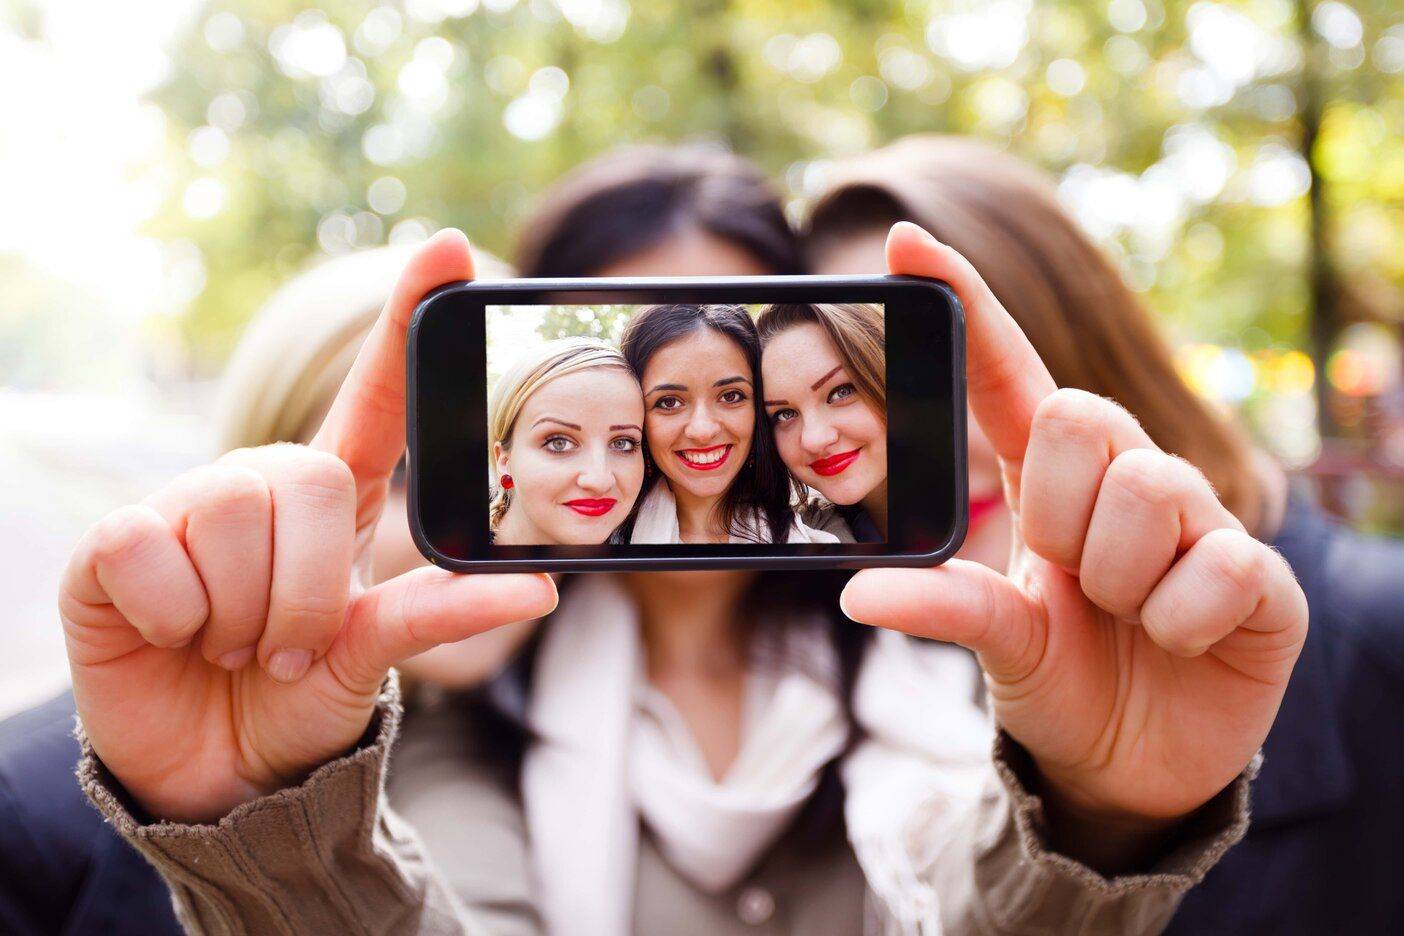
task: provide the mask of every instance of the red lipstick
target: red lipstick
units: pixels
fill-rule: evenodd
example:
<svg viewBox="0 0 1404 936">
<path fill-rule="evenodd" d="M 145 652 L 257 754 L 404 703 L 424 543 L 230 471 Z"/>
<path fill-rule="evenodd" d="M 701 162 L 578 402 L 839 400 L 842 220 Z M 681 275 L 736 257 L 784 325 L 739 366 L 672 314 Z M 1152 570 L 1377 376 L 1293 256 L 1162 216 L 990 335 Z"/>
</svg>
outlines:
<svg viewBox="0 0 1404 936">
<path fill-rule="evenodd" d="M 587 517 L 595 517 L 602 516 L 611 511 L 617 502 L 614 498 L 603 498 L 601 499 L 580 499 L 564 502 L 566 506 Z"/>
<path fill-rule="evenodd" d="M 723 444 L 702 448 L 694 448 L 675 450 L 675 454 L 683 464 L 694 470 L 701 471 L 709 471 L 718 469 L 728 461 L 732 444 Z M 688 456 L 709 456 L 719 452 L 719 456 L 713 461 L 700 462 L 692 460 Z"/>
<path fill-rule="evenodd" d="M 836 454 L 809 463 L 809 467 L 818 474 L 825 477 L 837 475 L 845 470 L 860 456 L 861 448 Z"/>
</svg>

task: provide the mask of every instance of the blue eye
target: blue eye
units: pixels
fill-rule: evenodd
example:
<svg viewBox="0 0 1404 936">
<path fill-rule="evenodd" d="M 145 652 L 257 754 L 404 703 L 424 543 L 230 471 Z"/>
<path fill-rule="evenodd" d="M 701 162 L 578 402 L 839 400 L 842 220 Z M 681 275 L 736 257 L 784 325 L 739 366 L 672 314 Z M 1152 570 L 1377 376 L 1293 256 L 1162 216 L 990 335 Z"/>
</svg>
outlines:
<svg viewBox="0 0 1404 936">
<path fill-rule="evenodd" d="M 832 404 L 842 402 L 856 395 L 857 391 L 855 386 L 851 383 L 846 383 L 834 388 L 828 396 L 827 402 Z"/>
<path fill-rule="evenodd" d="M 639 441 L 635 439 L 627 437 L 623 437 L 612 440 L 610 444 L 613 450 L 626 454 L 631 454 L 638 450 L 639 446 Z"/>
<path fill-rule="evenodd" d="M 772 421 L 778 425 L 792 420 L 798 417 L 797 411 L 792 408 L 783 408 L 773 412 L 772 417 Z"/>
</svg>

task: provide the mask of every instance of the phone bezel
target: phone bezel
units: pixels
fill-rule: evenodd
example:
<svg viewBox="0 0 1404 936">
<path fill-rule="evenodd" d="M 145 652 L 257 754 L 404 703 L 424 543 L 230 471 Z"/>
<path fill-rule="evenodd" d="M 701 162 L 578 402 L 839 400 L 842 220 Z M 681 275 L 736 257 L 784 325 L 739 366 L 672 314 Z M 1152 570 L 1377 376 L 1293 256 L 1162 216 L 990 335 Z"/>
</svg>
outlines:
<svg viewBox="0 0 1404 936">
<path fill-rule="evenodd" d="M 963 308 L 951 287 L 939 281 L 909 276 L 779 276 L 745 277 L 534 279 L 456 282 L 434 290 L 419 303 L 410 322 L 407 345 L 408 521 L 415 545 L 435 565 L 457 572 L 662 570 L 667 569 L 804 569 L 934 565 L 952 556 L 964 541 L 968 512 Z M 574 302 L 650 304 L 662 302 L 874 302 L 885 304 L 887 329 L 889 504 L 904 504 L 904 517 L 891 516 L 889 542 L 822 544 L 645 544 L 585 546 L 494 546 L 487 540 L 486 306 Z M 951 465 L 943 497 L 921 497 L 917 487 L 931 464 Z M 948 351 L 948 368 L 921 366 L 928 356 L 912 352 L 935 344 L 937 354 Z M 480 487 L 464 483 L 464 472 L 449 469 L 476 461 L 483 475 Z M 436 380 L 456 369 L 458 374 L 441 386 Z M 930 432 L 914 432 L 911 428 L 935 426 Z"/>
</svg>

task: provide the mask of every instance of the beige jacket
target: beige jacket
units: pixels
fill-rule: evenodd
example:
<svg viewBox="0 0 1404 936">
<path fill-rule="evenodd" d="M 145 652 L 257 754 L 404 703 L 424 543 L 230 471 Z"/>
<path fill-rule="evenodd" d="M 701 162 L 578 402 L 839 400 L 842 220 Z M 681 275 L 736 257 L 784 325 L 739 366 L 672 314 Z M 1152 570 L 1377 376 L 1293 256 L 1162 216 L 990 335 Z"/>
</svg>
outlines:
<svg viewBox="0 0 1404 936">
<path fill-rule="evenodd" d="M 178 916 L 190 932 L 251 934 L 364 933 L 538 935 L 543 927 L 534 908 L 526 827 L 519 802 L 475 752 L 471 726 L 460 710 L 446 706 L 415 715 L 401 732 L 401 706 L 393 681 L 387 688 L 363 746 L 317 770 L 303 784 L 238 807 L 214 826 L 141 822 L 83 736 L 79 778 L 91 799 L 125 837 L 153 863 L 171 886 Z M 1160 932 L 1186 891 L 1243 835 L 1247 825 L 1249 784 L 1258 762 L 1201 811 L 1149 873 L 1109 879 L 1047 848 L 1039 800 L 1024 789 L 1019 747 L 1002 736 L 996 746 L 985 794 L 965 820 L 965 834 L 923 852 L 934 855 L 924 873 L 939 892 L 947 934 L 1040 933 L 1132 934 Z M 816 934 L 884 932 L 885 922 L 841 833 L 825 841 L 807 841 L 794 830 L 734 889 L 719 895 L 700 893 L 670 869 L 646 834 L 641 838 L 634 930 L 642 934 Z M 389 750 L 399 746 L 386 791 Z"/>
</svg>

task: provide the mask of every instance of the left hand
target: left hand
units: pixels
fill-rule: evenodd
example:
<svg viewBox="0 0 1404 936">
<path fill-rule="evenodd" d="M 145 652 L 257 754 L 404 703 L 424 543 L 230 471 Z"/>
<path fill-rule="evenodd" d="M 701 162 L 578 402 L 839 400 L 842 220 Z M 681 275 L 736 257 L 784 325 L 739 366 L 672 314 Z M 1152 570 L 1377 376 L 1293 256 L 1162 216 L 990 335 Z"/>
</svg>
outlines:
<svg viewBox="0 0 1404 936">
<path fill-rule="evenodd" d="M 1110 828 L 1152 830 L 1186 816 L 1221 791 L 1247 766 L 1271 727 L 1307 630 L 1307 603 L 1289 567 L 1272 549 L 1252 538 L 1193 466 L 1160 450 L 1128 412 L 1109 400 L 1056 386 L 1035 350 L 968 261 L 912 224 L 897 225 L 886 247 L 890 271 L 943 279 L 955 289 L 967 311 L 969 395 L 974 415 L 1001 457 L 1006 499 L 1015 516 L 1013 557 L 1007 575 L 961 559 L 933 569 L 871 569 L 854 576 L 844 594 L 844 609 L 854 620 L 966 646 L 979 656 L 998 723 L 1034 757 L 1055 808 L 1107 821 Z"/>
</svg>

